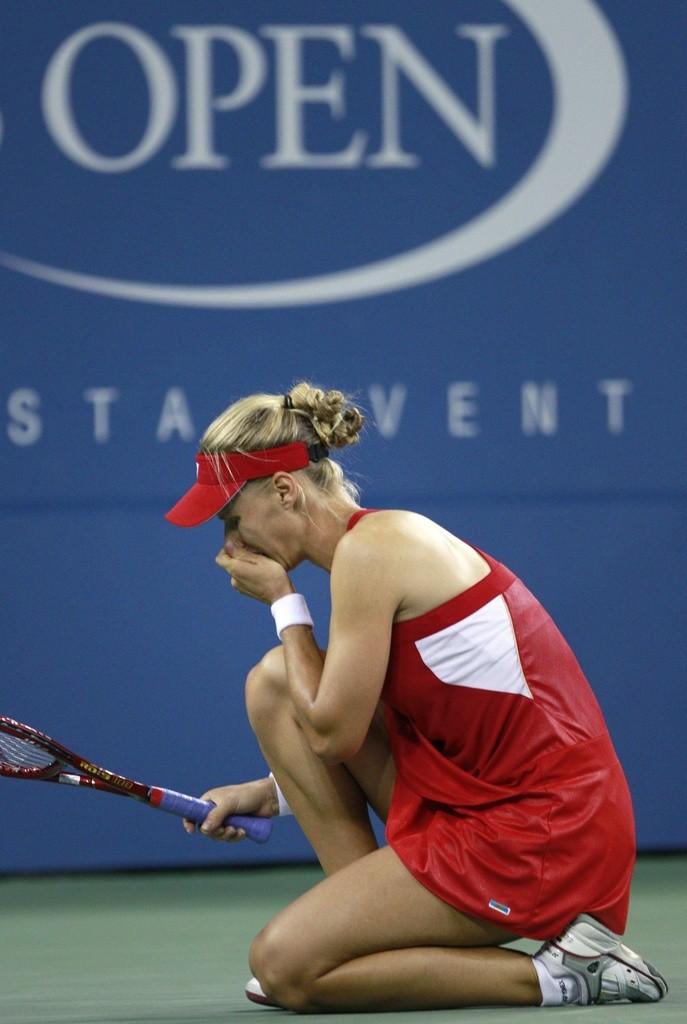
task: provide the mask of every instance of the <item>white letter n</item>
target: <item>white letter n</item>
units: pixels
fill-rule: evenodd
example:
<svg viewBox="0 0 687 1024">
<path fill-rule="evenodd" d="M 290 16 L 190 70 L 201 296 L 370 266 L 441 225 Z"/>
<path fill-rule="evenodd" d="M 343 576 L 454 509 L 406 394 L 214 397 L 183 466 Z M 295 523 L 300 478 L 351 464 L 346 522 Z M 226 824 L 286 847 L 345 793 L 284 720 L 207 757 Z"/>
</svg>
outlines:
<svg viewBox="0 0 687 1024">
<path fill-rule="evenodd" d="M 419 163 L 419 157 L 402 149 L 399 85 L 399 70 L 407 77 L 431 107 L 482 166 L 489 167 L 495 164 L 495 123 L 494 50 L 496 41 L 509 33 L 503 24 L 458 26 L 456 32 L 460 36 L 474 40 L 477 50 L 477 81 L 478 113 L 476 118 L 398 27 L 390 25 L 365 25 L 360 33 L 379 43 L 382 57 L 382 147 L 366 161 L 372 167 L 412 167 Z"/>
<path fill-rule="evenodd" d="M 558 419 L 557 388 L 555 383 L 549 381 L 541 384 L 530 381 L 523 383 L 521 393 L 521 421 L 523 433 L 529 436 L 537 434 L 556 435 L 558 428 Z"/>
</svg>

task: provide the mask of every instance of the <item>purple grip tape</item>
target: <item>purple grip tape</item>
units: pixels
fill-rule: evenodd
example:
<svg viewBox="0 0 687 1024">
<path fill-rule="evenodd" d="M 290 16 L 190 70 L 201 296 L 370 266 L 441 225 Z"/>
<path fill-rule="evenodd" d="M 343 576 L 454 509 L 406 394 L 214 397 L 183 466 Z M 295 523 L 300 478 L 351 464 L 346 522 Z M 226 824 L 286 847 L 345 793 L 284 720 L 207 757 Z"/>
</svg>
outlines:
<svg viewBox="0 0 687 1024">
<path fill-rule="evenodd" d="M 197 824 L 201 824 L 212 809 L 216 806 L 213 802 L 200 800 L 184 794 L 169 790 L 161 790 L 162 794 L 158 805 L 161 809 L 180 816 L 185 817 Z M 256 842 L 263 843 L 269 839 L 272 829 L 272 820 L 268 818 L 263 818 L 251 816 L 228 816 L 222 824 L 244 829 L 248 837 Z"/>
</svg>

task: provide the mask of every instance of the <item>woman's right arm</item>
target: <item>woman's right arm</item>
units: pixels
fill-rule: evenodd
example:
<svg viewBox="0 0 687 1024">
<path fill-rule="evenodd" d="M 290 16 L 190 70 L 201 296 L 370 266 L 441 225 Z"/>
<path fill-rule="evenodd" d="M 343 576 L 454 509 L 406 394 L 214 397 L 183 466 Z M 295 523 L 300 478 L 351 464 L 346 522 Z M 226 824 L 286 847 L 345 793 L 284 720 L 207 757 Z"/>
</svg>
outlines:
<svg viewBox="0 0 687 1024">
<path fill-rule="evenodd" d="M 272 778 L 268 777 L 244 783 L 214 788 L 207 791 L 202 795 L 201 799 L 215 803 L 216 807 L 212 809 L 199 829 L 201 833 L 209 838 L 232 842 L 245 838 L 244 830 L 221 825 L 228 815 L 248 815 L 260 817 L 271 817 L 279 814 L 279 808 L 275 784 Z M 191 834 L 196 831 L 196 826 L 185 818 L 183 824 L 187 833 Z"/>
</svg>

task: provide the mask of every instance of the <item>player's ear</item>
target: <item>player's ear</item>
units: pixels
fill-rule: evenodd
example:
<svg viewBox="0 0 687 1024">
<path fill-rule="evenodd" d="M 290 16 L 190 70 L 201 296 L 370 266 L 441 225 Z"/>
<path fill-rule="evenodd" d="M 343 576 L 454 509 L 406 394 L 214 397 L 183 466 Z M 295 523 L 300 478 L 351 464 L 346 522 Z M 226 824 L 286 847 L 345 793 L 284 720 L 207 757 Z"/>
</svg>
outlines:
<svg viewBox="0 0 687 1024">
<path fill-rule="evenodd" d="M 274 474 L 272 481 L 278 500 L 284 510 L 292 510 L 297 502 L 299 493 L 299 487 L 292 475 L 283 471 Z"/>
</svg>

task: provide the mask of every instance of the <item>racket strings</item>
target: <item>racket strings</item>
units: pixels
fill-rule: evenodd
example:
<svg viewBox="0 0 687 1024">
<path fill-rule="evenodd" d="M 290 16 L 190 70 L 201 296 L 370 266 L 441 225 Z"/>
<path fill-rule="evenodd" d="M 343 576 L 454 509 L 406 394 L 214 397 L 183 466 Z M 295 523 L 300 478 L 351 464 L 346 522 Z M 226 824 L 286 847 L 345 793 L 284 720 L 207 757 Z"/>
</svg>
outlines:
<svg viewBox="0 0 687 1024">
<path fill-rule="evenodd" d="M 23 739 L 4 733 L 0 733 L 0 762 L 7 767 L 19 770 L 24 769 L 44 769 L 56 763 L 56 759 L 48 752 L 32 741 Z"/>
</svg>

